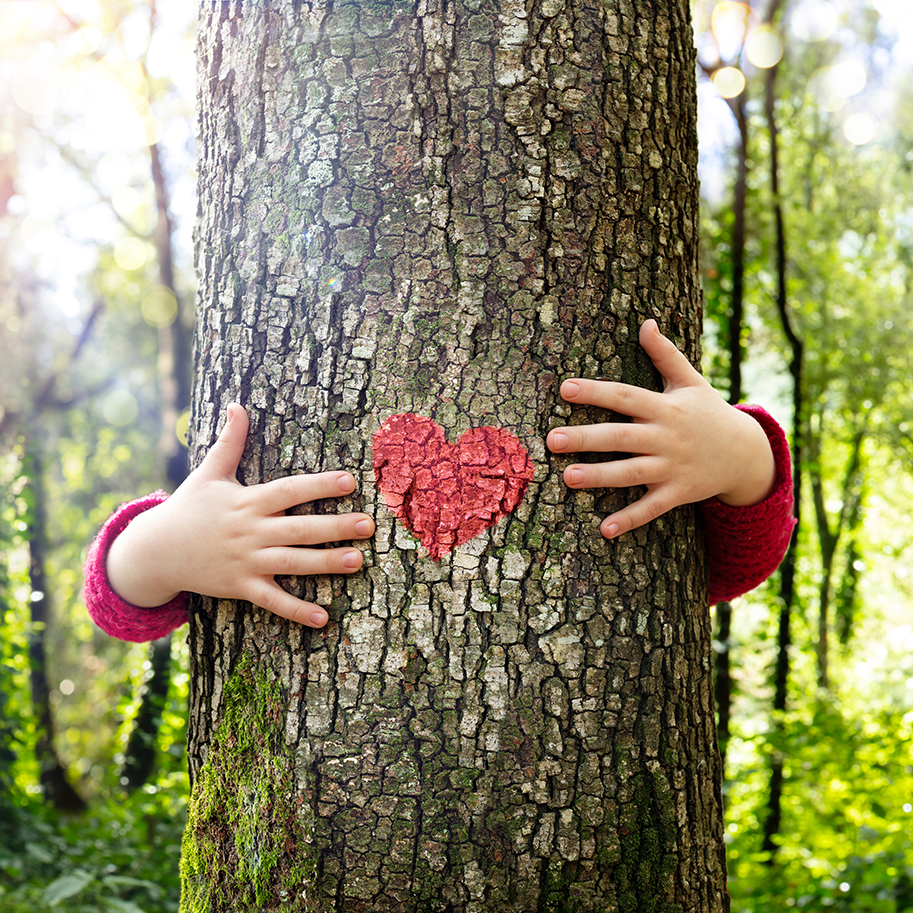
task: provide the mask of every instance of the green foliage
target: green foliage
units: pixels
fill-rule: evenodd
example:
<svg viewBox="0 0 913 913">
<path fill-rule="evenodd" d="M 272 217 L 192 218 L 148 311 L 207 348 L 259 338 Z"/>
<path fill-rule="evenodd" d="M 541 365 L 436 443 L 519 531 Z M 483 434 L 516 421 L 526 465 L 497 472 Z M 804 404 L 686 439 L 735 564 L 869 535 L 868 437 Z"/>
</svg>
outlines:
<svg viewBox="0 0 913 913">
<path fill-rule="evenodd" d="M 87 818 L 66 819 L 57 817 L 35 797 L 21 797 L 13 823 L 6 817 L 0 832 L 0 908 L 6 913 L 93 913 L 110 910 L 120 913 L 173 913 L 179 901 L 178 857 L 186 804 L 183 798 L 186 788 L 180 776 L 169 775 L 125 802 L 100 803 Z"/>
<path fill-rule="evenodd" d="M 719 55 L 728 64 L 745 67 L 749 146 L 745 282 L 746 398 L 769 407 L 799 439 L 804 486 L 793 611 L 788 712 L 779 718 L 771 714 L 771 673 L 776 657 L 779 592 L 776 579 L 735 605 L 733 662 L 738 680 L 727 759 L 731 780 L 725 786 L 730 893 L 737 913 L 796 909 L 894 912 L 913 909 L 913 817 L 913 686 L 911 593 L 904 554 L 911 544 L 910 413 L 911 294 L 913 287 L 909 205 L 913 189 L 909 73 L 891 79 L 881 66 L 889 59 L 890 33 L 877 27 L 885 4 L 846 1 L 817 5 L 835 11 L 837 28 L 827 40 L 804 41 L 789 20 L 804 3 L 783 3 L 776 23 L 785 51 L 775 75 L 780 191 L 775 201 L 770 180 L 771 141 L 764 104 L 769 72 L 749 66 L 732 36 L 720 38 Z M 732 268 L 731 169 L 703 208 L 706 370 L 717 387 L 725 390 Z M 785 225 L 788 308 L 793 327 L 804 345 L 803 410 L 794 429 L 785 335 L 776 308 L 775 203 L 780 205 Z M 830 66 L 850 57 L 864 64 L 870 94 L 822 103 L 816 89 Z M 783 763 L 782 821 L 775 856 L 761 852 L 773 757 Z M 882 126 L 872 141 L 858 146 L 848 143 L 842 127 L 851 113 L 877 111 Z M 701 58 L 712 72 L 718 65 L 709 15 L 727 4 L 695 3 Z M 828 688 L 821 687 L 821 656 L 827 656 Z M 858 462 L 851 460 L 856 440 L 861 440 Z M 752 15 L 764 15 L 765 8 L 752 3 Z M 893 115 L 883 107 L 892 97 Z"/>
<path fill-rule="evenodd" d="M 913 771 L 913 714 L 887 706 L 876 709 L 859 705 L 850 698 L 846 703 L 807 703 L 786 717 L 781 735 L 773 741 L 758 737 L 734 739 L 730 751 L 740 758 L 738 778 L 730 786 L 727 819 L 728 862 L 734 911 L 774 911 L 786 906 L 894 913 L 902 897 L 909 901 L 909 880 L 913 872 L 913 799 L 910 788 Z M 766 756 L 774 750 L 786 759 L 784 821 L 775 865 L 761 850 L 760 823 L 765 813 L 767 770 Z"/>
</svg>

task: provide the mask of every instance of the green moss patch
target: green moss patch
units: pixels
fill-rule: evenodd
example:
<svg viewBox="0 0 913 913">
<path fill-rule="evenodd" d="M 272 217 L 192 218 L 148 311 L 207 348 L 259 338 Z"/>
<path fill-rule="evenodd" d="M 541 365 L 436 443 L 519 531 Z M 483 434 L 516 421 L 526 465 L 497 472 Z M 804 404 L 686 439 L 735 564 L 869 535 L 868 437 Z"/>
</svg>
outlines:
<svg viewBox="0 0 913 913">
<path fill-rule="evenodd" d="M 181 869 L 182 891 L 180 913 L 211 913 L 271 910 L 306 911 L 309 907 L 305 895 L 316 871 L 311 846 L 310 810 L 297 791 L 293 753 L 284 742 L 284 720 L 287 704 L 280 687 L 244 657 L 236 668 L 225 690 L 225 712 L 216 730 L 205 764 L 193 788 L 182 846 Z"/>
</svg>

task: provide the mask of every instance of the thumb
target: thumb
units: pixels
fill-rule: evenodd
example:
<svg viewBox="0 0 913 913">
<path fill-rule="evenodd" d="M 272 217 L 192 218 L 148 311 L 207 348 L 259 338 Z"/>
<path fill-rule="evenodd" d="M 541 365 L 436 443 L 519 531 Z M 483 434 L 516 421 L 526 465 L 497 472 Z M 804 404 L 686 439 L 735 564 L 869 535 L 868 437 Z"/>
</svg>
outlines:
<svg viewBox="0 0 913 913">
<path fill-rule="evenodd" d="M 226 422 L 218 438 L 201 463 L 199 471 L 211 478 L 226 478 L 234 480 L 244 449 L 248 432 L 249 420 L 243 407 L 233 402 L 227 406 Z"/>
<path fill-rule="evenodd" d="M 665 388 L 688 386 L 693 385 L 697 382 L 703 382 L 703 379 L 686 358 L 671 341 L 662 335 L 655 320 L 649 319 L 642 325 L 639 336 L 640 343 L 665 381 Z"/>
</svg>

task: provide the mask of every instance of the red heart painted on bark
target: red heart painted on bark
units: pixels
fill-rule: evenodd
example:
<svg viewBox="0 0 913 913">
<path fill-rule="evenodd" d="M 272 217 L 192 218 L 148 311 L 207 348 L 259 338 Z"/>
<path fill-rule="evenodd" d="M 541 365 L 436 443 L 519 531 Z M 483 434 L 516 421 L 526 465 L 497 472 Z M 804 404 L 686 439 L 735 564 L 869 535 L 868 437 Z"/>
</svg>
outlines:
<svg viewBox="0 0 913 913">
<path fill-rule="evenodd" d="M 388 507 L 421 542 L 433 559 L 438 560 L 459 545 L 478 535 L 515 510 L 521 501 L 534 470 L 527 451 L 516 437 L 505 430 L 493 427 L 480 427 L 463 434 L 455 444 L 448 443 L 443 430 L 430 418 L 410 413 L 391 416 L 373 437 L 375 475 Z"/>
</svg>

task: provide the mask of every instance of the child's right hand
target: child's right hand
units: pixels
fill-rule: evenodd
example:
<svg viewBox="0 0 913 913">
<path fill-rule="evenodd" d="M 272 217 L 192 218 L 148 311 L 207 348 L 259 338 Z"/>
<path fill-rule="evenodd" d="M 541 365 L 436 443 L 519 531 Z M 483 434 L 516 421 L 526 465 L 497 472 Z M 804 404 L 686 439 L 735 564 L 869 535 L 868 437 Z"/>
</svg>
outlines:
<svg viewBox="0 0 913 913">
<path fill-rule="evenodd" d="M 219 598 L 244 600 L 299 623 L 319 628 L 328 621 L 326 610 L 287 593 L 275 580 L 275 575 L 297 576 L 352 573 L 360 568 L 364 558 L 358 549 L 346 546 L 332 549 L 299 547 L 373 536 L 375 522 L 365 514 L 290 516 L 285 511 L 298 504 L 351 494 L 356 481 L 348 472 L 336 471 L 293 476 L 254 486 L 244 486 L 235 478 L 248 432 L 248 417 L 241 405 L 230 404 L 225 428 L 201 464 L 167 500 L 136 517 L 114 541 L 108 553 L 106 567 L 111 588 L 124 600 L 142 608 L 163 605 L 185 590 Z"/>
</svg>

